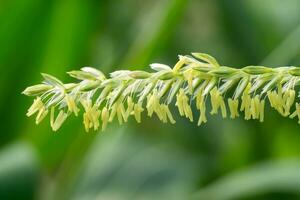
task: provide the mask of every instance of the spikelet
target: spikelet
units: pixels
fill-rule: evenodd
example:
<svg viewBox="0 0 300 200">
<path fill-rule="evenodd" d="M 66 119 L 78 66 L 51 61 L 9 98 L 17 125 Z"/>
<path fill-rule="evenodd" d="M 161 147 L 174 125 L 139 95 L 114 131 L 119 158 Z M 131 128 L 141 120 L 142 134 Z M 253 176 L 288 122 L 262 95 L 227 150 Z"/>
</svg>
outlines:
<svg viewBox="0 0 300 200">
<path fill-rule="evenodd" d="M 83 107 L 83 124 L 87 132 L 91 129 L 96 130 L 101 126 L 102 131 L 106 129 L 107 125 L 117 119 L 120 125 L 127 121 L 132 116 L 140 124 L 143 111 L 146 110 L 149 117 L 155 116 L 164 123 L 176 123 L 169 105 L 175 103 L 179 114 L 193 122 L 195 114 L 192 110 L 194 103 L 199 117 L 197 126 L 207 122 L 206 111 L 210 101 L 212 115 L 220 113 L 223 118 L 227 118 L 228 112 L 231 119 L 236 118 L 243 114 L 246 120 L 254 119 L 264 122 L 264 108 L 268 104 L 283 116 L 293 118 L 297 117 L 300 124 L 300 104 L 294 87 L 300 83 L 300 67 L 287 67 L 271 68 L 260 66 L 247 66 L 240 69 L 222 66 L 211 56 L 203 53 L 191 53 L 195 57 L 187 56 L 179 56 L 179 60 L 172 68 L 167 65 L 155 63 L 150 65 L 154 72 L 122 70 L 112 72 L 108 78 L 100 71 L 86 66 L 79 71 L 70 71 L 69 75 L 79 80 L 79 82 L 66 84 L 51 75 L 43 74 L 44 79 L 43 83 L 26 88 L 22 94 L 36 97 L 27 112 L 28 117 L 36 114 L 35 122 L 39 124 L 48 114 L 50 109 L 50 125 L 55 132 L 59 129 L 69 115 L 78 116 L 81 107 Z M 233 91 L 233 97 L 228 95 Z M 57 109 L 58 115 L 54 117 Z"/>
</svg>

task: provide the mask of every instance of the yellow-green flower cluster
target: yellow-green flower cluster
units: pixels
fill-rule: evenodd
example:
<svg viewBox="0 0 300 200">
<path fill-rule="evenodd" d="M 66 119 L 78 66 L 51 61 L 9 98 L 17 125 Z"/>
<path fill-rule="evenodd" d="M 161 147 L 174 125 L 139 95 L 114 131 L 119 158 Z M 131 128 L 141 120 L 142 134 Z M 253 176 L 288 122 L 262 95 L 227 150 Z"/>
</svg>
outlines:
<svg viewBox="0 0 300 200">
<path fill-rule="evenodd" d="M 150 65 L 155 72 L 121 70 L 112 72 L 108 78 L 99 70 L 87 66 L 78 71 L 67 72 L 69 75 L 79 80 L 79 82 L 65 84 L 51 75 L 43 74 L 44 79 L 43 83 L 26 88 L 23 93 L 29 96 L 37 96 L 27 113 L 27 117 L 36 114 L 36 123 L 38 124 L 50 113 L 50 124 L 53 130 L 57 131 L 69 116 L 73 114 L 77 117 L 81 108 L 83 112 L 83 123 L 86 131 L 100 129 L 105 130 L 107 124 L 117 119 L 120 125 L 127 121 L 131 115 L 140 124 L 143 111 L 146 110 L 149 117 L 156 115 L 158 119 L 165 123 L 169 122 L 173 124 L 175 121 L 170 106 L 174 103 L 178 110 L 179 115 L 188 118 L 191 122 L 197 116 L 199 125 L 207 122 L 207 109 L 211 109 L 210 114 L 214 115 L 220 113 L 223 118 L 229 116 L 233 119 L 239 117 L 242 112 L 246 120 L 256 119 L 262 122 L 264 118 L 265 103 L 267 99 L 270 105 L 283 116 L 292 118 L 297 117 L 300 124 L 300 103 L 296 102 L 298 97 L 295 90 L 300 80 L 300 67 L 288 67 L 270 68 L 262 66 L 247 66 L 240 69 L 222 66 L 211 56 L 203 53 L 193 53 L 192 56 L 179 56 L 179 60 L 172 68 L 166 65 L 154 63 Z M 194 111 L 198 109 L 198 115 Z"/>
</svg>

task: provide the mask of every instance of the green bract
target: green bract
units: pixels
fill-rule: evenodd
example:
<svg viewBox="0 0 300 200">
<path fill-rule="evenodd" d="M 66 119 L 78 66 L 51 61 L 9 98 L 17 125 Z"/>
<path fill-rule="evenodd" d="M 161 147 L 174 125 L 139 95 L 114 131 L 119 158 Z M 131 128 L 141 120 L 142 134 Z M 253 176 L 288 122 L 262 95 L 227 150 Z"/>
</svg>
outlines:
<svg viewBox="0 0 300 200">
<path fill-rule="evenodd" d="M 99 70 L 86 66 L 79 71 L 70 71 L 69 75 L 79 80 L 79 82 L 64 84 L 56 78 L 47 74 L 42 74 L 44 78 L 43 83 L 25 89 L 23 94 L 30 96 L 37 96 L 32 105 L 28 110 L 27 116 L 31 116 L 37 113 L 36 124 L 40 123 L 50 111 L 50 125 L 55 132 L 71 114 L 78 115 L 80 106 L 84 109 L 83 120 L 86 131 L 92 128 L 96 131 L 101 125 L 103 131 L 107 124 L 117 118 L 120 124 L 127 121 L 130 116 L 134 117 L 137 122 L 141 122 L 141 113 L 146 110 L 150 118 L 154 113 L 162 122 L 176 123 L 169 108 L 174 101 L 180 115 L 193 121 L 195 117 L 190 104 L 194 103 L 199 111 L 198 124 L 206 123 L 207 104 L 211 104 L 210 114 L 216 114 L 220 111 L 222 117 L 226 118 L 230 111 L 230 118 L 240 117 L 242 111 L 246 120 L 257 119 L 262 122 L 264 118 L 265 101 L 267 98 L 271 106 L 283 116 L 292 118 L 297 117 L 300 124 L 300 103 L 295 103 L 296 95 L 295 88 L 298 84 L 300 79 L 300 67 L 288 67 L 270 68 L 262 66 L 249 66 L 239 69 L 219 65 L 215 58 L 209 55 L 201 53 L 192 53 L 194 57 L 188 56 L 179 56 L 179 60 L 173 68 L 166 65 L 154 63 L 150 65 L 154 72 L 121 70 L 111 73 L 109 79 Z M 57 110 L 58 115 L 54 117 Z M 294 107 L 293 112 L 289 111 Z"/>
</svg>

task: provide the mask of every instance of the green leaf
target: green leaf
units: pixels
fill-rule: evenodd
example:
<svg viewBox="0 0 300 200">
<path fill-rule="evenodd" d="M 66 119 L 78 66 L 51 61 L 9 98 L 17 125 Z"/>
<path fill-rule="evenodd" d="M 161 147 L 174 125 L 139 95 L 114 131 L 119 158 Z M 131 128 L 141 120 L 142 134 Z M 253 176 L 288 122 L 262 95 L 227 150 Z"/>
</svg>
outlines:
<svg viewBox="0 0 300 200">
<path fill-rule="evenodd" d="M 255 166 L 241 171 L 235 172 L 226 176 L 221 178 L 213 183 L 204 188 L 199 190 L 193 197 L 192 199 L 206 199 L 223 200 L 240 199 L 254 195 L 265 194 L 271 192 L 282 192 L 282 191 L 295 193 L 300 195 L 300 175 L 299 170 L 300 166 L 300 162 L 299 158 L 294 160 L 282 160 L 277 162 L 273 161 Z"/>
<path fill-rule="evenodd" d="M 37 187 L 38 183 L 39 168 L 40 168 L 35 150 L 29 144 L 25 143 L 18 142 L 10 145 L 0 151 L 0 199 L 32 199 L 35 194 L 35 188 Z"/>
</svg>

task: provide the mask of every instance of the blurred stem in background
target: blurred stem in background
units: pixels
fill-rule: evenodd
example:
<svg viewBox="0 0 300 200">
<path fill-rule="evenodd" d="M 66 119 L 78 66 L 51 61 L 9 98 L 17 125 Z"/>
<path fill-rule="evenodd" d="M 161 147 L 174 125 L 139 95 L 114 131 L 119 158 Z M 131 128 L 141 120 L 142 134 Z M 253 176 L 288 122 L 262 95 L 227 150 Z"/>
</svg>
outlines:
<svg viewBox="0 0 300 200">
<path fill-rule="evenodd" d="M 127 66 L 128 69 L 140 69 L 144 68 L 149 65 L 154 56 L 162 52 L 168 42 L 170 42 L 170 38 L 177 28 L 181 21 L 182 16 L 189 1 L 187 0 L 171 0 L 169 1 L 163 0 L 156 2 L 150 12 L 146 13 L 142 16 L 137 17 L 136 24 L 137 29 L 135 33 L 135 38 L 128 52 L 124 57 L 123 66 Z"/>
<path fill-rule="evenodd" d="M 42 27 L 41 23 L 45 23 L 44 19 L 47 15 L 47 11 L 46 9 L 49 3 L 43 3 L 32 0 L 25 1 L 19 0 L 4 2 L 0 14 L 0 41 L 1 45 L 0 52 L 0 65 L 1 69 L 0 78 L 0 91 L 1 95 L 0 102 L 0 111 L 6 116 L 1 118 L 1 138 L 0 143 L 4 144 L 24 133 L 21 123 L 25 121 L 21 118 L 23 101 L 19 98 L 15 97 L 16 93 L 20 93 L 24 84 L 30 79 L 26 79 L 27 75 L 32 74 L 32 71 L 28 69 L 32 63 L 31 62 L 38 54 L 39 42 L 39 35 L 43 32 L 39 29 L 35 29 L 35 27 Z M 38 21 L 39 16 L 43 16 Z M 18 121 L 18 126 L 14 125 Z M 22 79 L 21 75 L 25 76 Z M 12 93 L 12 87 L 14 91 Z"/>
<path fill-rule="evenodd" d="M 262 65 L 284 65 L 290 65 L 291 62 L 299 55 L 300 49 L 300 43 L 296 42 L 299 39 L 300 35 L 300 25 L 298 25 L 290 34 L 286 36 L 286 37 L 270 54 L 262 61 Z"/>
<path fill-rule="evenodd" d="M 91 35 L 93 34 L 93 28 L 97 17 L 96 12 L 97 2 L 96 5 L 93 1 L 69 0 L 55 1 L 52 11 L 48 20 L 48 29 L 43 49 L 44 50 L 38 63 L 36 68 L 39 71 L 48 71 L 51 73 L 59 73 L 61 78 L 65 77 L 65 72 L 71 69 L 72 66 L 80 66 L 80 63 L 85 63 L 86 52 L 89 47 Z M 47 167 L 56 166 L 60 163 L 68 147 L 76 137 L 78 137 L 83 133 L 78 131 L 78 122 L 73 122 L 64 132 L 67 134 L 59 134 L 53 135 L 50 130 L 46 129 L 44 134 L 40 134 L 38 129 L 31 129 L 32 122 L 28 121 L 31 124 L 28 128 L 28 136 L 34 143 L 38 147 L 42 161 Z M 53 149 L 53 144 L 57 148 Z"/>
</svg>

